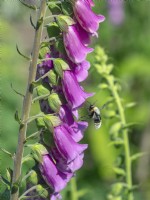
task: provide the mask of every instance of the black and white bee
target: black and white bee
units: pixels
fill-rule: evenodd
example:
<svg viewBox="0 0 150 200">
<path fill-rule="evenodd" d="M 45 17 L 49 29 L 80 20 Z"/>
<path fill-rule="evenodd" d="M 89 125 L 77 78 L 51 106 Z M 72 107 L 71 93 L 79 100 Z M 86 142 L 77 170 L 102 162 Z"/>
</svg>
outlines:
<svg viewBox="0 0 150 200">
<path fill-rule="evenodd" d="M 101 107 L 99 108 L 95 106 L 93 105 L 95 104 L 90 104 L 88 108 L 89 116 L 91 118 L 94 120 L 94 124 L 96 129 L 99 129 L 101 127 L 102 123 L 101 110 L 107 106 L 105 105 L 109 104 L 107 103 L 105 104 Z"/>
<path fill-rule="evenodd" d="M 88 110 L 89 112 L 89 117 L 92 118 L 93 118 L 94 122 L 95 128 L 98 129 L 101 127 L 102 123 L 101 115 L 100 110 L 99 108 L 93 105 L 90 105 Z"/>
</svg>

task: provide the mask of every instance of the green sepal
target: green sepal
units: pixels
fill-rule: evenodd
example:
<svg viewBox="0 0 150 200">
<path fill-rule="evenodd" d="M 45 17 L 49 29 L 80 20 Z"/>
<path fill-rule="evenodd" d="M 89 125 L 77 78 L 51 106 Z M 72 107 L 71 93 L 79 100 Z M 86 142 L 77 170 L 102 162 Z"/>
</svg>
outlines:
<svg viewBox="0 0 150 200">
<path fill-rule="evenodd" d="M 59 26 L 63 32 L 67 32 L 68 28 L 68 26 L 70 26 L 74 24 L 75 24 L 75 22 L 71 17 L 64 15 L 60 15 L 57 17 L 57 21 Z"/>
<path fill-rule="evenodd" d="M 42 43 L 39 53 L 39 58 L 41 59 L 45 58 L 46 55 L 50 50 L 46 43 Z"/>
<path fill-rule="evenodd" d="M 62 105 L 62 101 L 60 95 L 59 95 L 56 93 L 52 93 L 48 98 L 49 105 L 51 109 L 55 112 L 59 112 L 60 106 Z"/>
<path fill-rule="evenodd" d="M 34 185 L 37 185 L 39 181 L 39 178 L 37 172 L 34 170 L 30 170 L 32 171 L 28 173 L 30 173 L 30 177 L 29 175 L 27 179 L 26 178 L 27 183 L 30 183 Z"/>
<path fill-rule="evenodd" d="M 45 128 L 45 123 L 43 119 L 44 118 L 38 118 L 34 121 L 36 121 L 36 124 L 39 131 L 41 128 Z"/>
<path fill-rule="evenodd" d="M 115 167 L 116 168 L 113 168 L 114 171 L 116 175 L 121 176 L 125 176 L 126 174 L 125 170 L 124 169 Z"/>
<path fill-rule="evenodd" d="M 107 110 L 106 114 L 105 112 L 105 117 L 108 118 L 118 117 L 117 116 L 117 115 L 115 111 L 116 110 Z"/>
<path fill-rule="evenodd" d="M 28 156 L 23 157 L 22 162 L 23 165 L 25 166 L 26 170 L 31 170 L 36 164 L 35 160 L 31 154 L 26 155 Z"/>
<path fill-rule="evenodd" d="M 69 66 L 63 59 L 59 58 L 57 59 L 55 59 L 54 62 L 54 66 L 55 70 L 62 79 L 63 76 L 63 71 L 68 70 L 70 70 Z"/>
<path fill-rule="evenodd" d="M 101 89 L 109 89 L 109 88 L 108 84 L 104 83 L 101 84 L 100 83 L 98 87 Z"/>
<path fill-rule="evenodd" d="M 58 4 L 54 2 L 50 2 L 48 5 L 48 7 L 53 15 L 56 15 L 61 14 L 61 9 L 59 5 Z"/>
<path fill-rule="evenodd" d="M 50 93 L 50 92 L 47 88 L 42 85 L 40 85 L 35 89 L 37 90 L 37 94 L 38 96 L 49 95 Z"/>
<path fill-rule="evenodd" d="M 57 84 L 58 77 L 55 71 L 54 70 L 50 70 L 48 74 L 48 78 L 51 85 L 52 84 L 54 86 L 58 85 Z"/>
<path fill-rule="evenodd" d="M 46 187 L 45 189 L 42 185 L 38 184 L 36 188 L 36 190 L 38 194 L 41 198 L 45 198 L 45 199 L 49 197 L 49 193 L 46 189 Z"/>
<path fill-rule="evenodd" d="M 111 142 L 107 145 L 110 146 L 114 145 L 115 147 L 119 147 L 123 145 L 124 145 L 124 141 L 120 138 L 115 138 L 111 137 L 112 140 L 115 140 Z"/>
<path fill-rule="evenodd" d="M 13 175 L 13 170 L 11 168 L 7 168 L 6 171 L 6 175 L 7 179 L 11 184 Z"/>
<path fill-rule="evenodd" d="M 47 31 L 49 38 L 56 37 L 58 37 L 59 36 L 61 32 L 59 26 L 58 27 L 57 23 L 53 22 L 54 23 L 51 23 L 47 25 L 46 24 L 47 30 Z"/>
<path fill-rule="evenodd" d="M 47 126 L 48 129 L 50 129 L 50 131 L 53 131 L 53 128 L 59 126 L 61 123 L 61 121 L 59 117 L 52 115 L 45 115 L 44 119 L 43 117 L 46 126 Z"/>
<path fill-rule="evenodd" d="M 46 146 L 50 147 L 54 146 L 54 143 L 53 136 L 49 130 L 45 130 L 44 132 L 43 130 L 42 138 L 45 145 L 46 143 Z"/>
<path fill-rule="evenodd" d="M 34 145 L 28 145 L 29 148 L 30 146 L 32 154 L 34 159 L 38 162 L 42 163 L 42 155 L 48 154 L 48 152 L 46 148 L 41 144 L 38 143 Z"/>
<path fill-rule="evenodd" d="M 60 38 L 56 41 L 55 45 L 56 49 L 57 50 L 61 53 L 65 55 L 66 53 L 65 46 L 64 48 L 64 43 L 62 38 Z"/>
<path fill-rule="evenodd" d="M 61 7 L 64 15 L 71 16 L 73 14 L 73 10 L 72 6 L 70 2 L 65 2 L 65 1 L 61 3 Z"/>
</svg>

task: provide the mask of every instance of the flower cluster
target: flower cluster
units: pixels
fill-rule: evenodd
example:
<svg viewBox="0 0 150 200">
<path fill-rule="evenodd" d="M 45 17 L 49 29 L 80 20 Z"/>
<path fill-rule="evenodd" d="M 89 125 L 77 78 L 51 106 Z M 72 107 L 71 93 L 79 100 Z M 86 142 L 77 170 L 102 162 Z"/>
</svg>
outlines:
<svg viewBox="0 0 150 200">
<path fill-rule="evenodd" d="M 49 137 L 52 132 L 53 139 L 52 144 L 48 146 L 43 141 L 43 145 L 48 149 L 42 153 L 42 160 L 39 164 L 39 168 L 42 176 L 45 181 L 52 190 L 50 200 L 61 199 L 60 191 L 64 188 L 73 176 L 76 170 L 80 169 L 83 164 L 84 152 L 87 149 L 88 145 L 79 143 L 83 137 L 84 132 L 88 125 L 88 123 L 84 121 L 78 121 L 78 109 L 83 105 L 87 98 L 91 97 L 94 94 L 85 92 L 79 83 L 85 80 L 88 75 L 88 70 L 90 67 L 90 63 L 86 59 L 87 54 L 93 51 L 93 48 L 88 47 L 91 37 L 97 35 L 97 31 L 99 27 L 99 23 L 104 21 L 104 16 L 95 14 L 92 10 L 94 3 L 92 0 L 72 0 L 71 3 L 73 12 L 73 16 L 58 15 L 55 20 L 56 26 L 58 26 L 60 30 L 59 38 L 62 37 L 64 52 L 58 50 L 56 43 L 51 44 L 49 50 L 46 54 L 43 62 L 38 65 L 37 76 L 37 80 L 42 80 L 42 86 L 37 87 L 38 96 L 48 94 L 48 96 L 40 100 L 40 107 L 45 116 L 43 120 L 49 131 Z"/>
</svg>

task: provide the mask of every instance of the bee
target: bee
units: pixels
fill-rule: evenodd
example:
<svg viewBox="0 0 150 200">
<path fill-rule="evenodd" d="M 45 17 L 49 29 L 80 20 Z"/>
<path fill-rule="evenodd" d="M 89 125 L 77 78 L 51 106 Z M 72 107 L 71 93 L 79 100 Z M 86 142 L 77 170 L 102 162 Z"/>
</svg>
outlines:
<svg viewBox="0 0 150 200">
<path fill-rule="evenodd" d="M 94 122 L 95 128 L 98 129 L 101 127 L 102 123 L 101 115 L 100 110 L 99 108 L 93 105 L 90 105 L 88 109 L 89 113 L 89 117 L 92 118 L 93 118 Z"/>
<path fill-rule="evenodd" d="M 92 104 L 88 102 L 89 103 L 88 110 L 89 114 L 89 118 L 92 118 L 94 121 L 95 128 L 98 129 L 101 127 L 102 123 L 101 110 L 105 108 L 110 102 L 108 102 L 99 108 L 95 106 L 95 102 L 94 104 Z"/>
</svg>

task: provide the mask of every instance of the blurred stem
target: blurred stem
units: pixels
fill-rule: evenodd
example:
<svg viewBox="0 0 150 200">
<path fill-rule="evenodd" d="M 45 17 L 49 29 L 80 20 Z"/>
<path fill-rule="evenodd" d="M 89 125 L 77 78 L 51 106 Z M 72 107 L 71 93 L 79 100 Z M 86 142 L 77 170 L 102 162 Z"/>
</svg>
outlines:
<svg viewBox="0 0 150 200">
<path fill-rule="evenodd" d="M 33 91 L 31 91 L 31 85 L 33 81 L 35 81 L 37 67 L 37 63 L 38 59 L 40 46 L 43 28 L 43 20 L 45 16 L 46 6 L 46 0 L 42 0 L 41 3 L 37 21 L 37 25 L 38 23 L 39 25 L 36 31 L 35 30 L 35 35 L 32 53 L 32 61 L 30 62 L 29 75 L 27 88 L 26 93 L 23 104 L 22 114 L 21 121 L 24 122 L 22 126 L 20 126 L 19 134 L 18 139 L 18 144 L 16 153 L 14 161 L 13 179 L 12 183 L 11 200 L 18 200 L 19 192 L 19 181 L 21 174 L 22 163 L 21 165 L 23 155 L 24 147 L 24 142 L 26 138 L 27 122 L 30 113 L 32 102 Z M 39 23 L 41 19 L 42 23 L 39 24 Z"/>
<path fill-rule="evenodd" d="M 129 142 L 128 133 L 126 129 L 125 129 L 121 132 L 123 132 L 124 145 L 125 153 L 125 157 L 126 173 L 126 182 L 128 186 L 129 189 L 128 200 L 132 200 L 134 199 L 132 191 L 132 169 L 130 155 L 130 151 Z M 106 78 L 106 79 L 110 87 L 110 89 L 114 97 L 118 108 L 118 112 L 119 112 L 122 125 L 124 126 L 126 125 L 126 121 L 123 107 L 122 103 L 114 83 L 114 78 L 111 76 L 107 77 Z"/>
<path fill-rule="evenodd" d="M 77 189 L 76 178 L 75 177 L 71 179 L 71 200 L 78 200 L 78 194 Z"/>
</svg>

